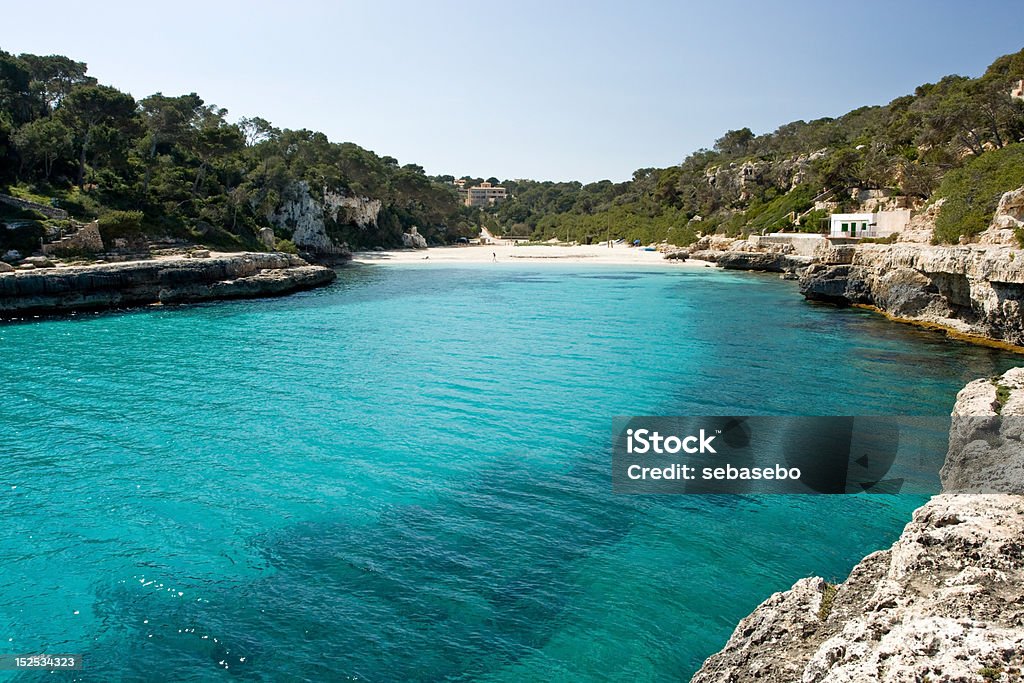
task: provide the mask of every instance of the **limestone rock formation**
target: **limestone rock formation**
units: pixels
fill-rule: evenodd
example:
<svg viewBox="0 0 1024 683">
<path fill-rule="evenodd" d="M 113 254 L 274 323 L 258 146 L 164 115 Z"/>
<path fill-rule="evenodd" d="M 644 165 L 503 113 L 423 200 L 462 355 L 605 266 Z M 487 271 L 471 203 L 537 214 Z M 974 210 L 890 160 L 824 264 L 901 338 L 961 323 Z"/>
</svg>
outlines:
<svg viewBox="0 0 1024 683">
<path fill-rule="evenodd" d="M 259 228 L 258 234 L 258 238 L 263 245 L 269 249 L 274 249 L 276 244 L 276 239 L 272 228 L 267 227 Z"/>
<path fill-rule="evenodd" d="M 784 273 L 797 271 L 810 265 L 811 258 L 792 255 L 776 252 L 728 251 L 719 253 L 715 260 L 716 264 L 723 269 L 736 270 L 747 270 Z"/>
<path fill-rule="evenodd" d="M 403 233 L 402 236 L 403 246 L 407 248 L 424 249 L 428 247 L 427 243 L 424 237 L 420 235 L 416 226 L 413 226 L 408 233 Z"/>
<path fill-rule="evenodd" d="M 939 211 L 946 199 L 941 198 L 920 212 L 913 215 L 905 229 L 899 235 L 897 242 L 931 244 L 934 235 L 936 219 Z"/>
<path fill-rule="evenodd" d="M 970 383 L 959 394 L 953 416 L 949 451 L 941 473 L 944 491 L 963 493 L 1003 493 L 1024 494 L 1024 394 L 1024 368 L 1014 368 L 995 380 L 985 379 Z"/>
<path fill-rule="evenodd" d="M 842 304 L 869 304 L 894 316 L 932 324 L 966 334 L 975 335 L 1024 346 L 1024 250 L 973 245 L 943 246 L 898 243 L 893 245 L 860 244 L 851 252 L 835 249 L 819 254 L 819 261 L 805 271 L 800 283 L 801 291 L 807 299 Z"/>
<path fill-rule="evenodd" d="M 998 205 L 992 221 L 988 229 L 979 236 L 979 243 L 984 244 L 990 244 L 1018 246 L 1016 234 L 1018 230 L 1024 229 L 1024 186 L 1015 190 L 1003 194 Z"/>
<path fill-rule="evenodd" d="M 0 274 L 0 315 L 18 315 L 30 312 L 58 312 L 204 300 L 277 295 L 327 284 L 335 279 L 336 273 L 332 269 L 311 265 L 297 256 L 278 253 L 241 253 L 196 259 L 177 258 L 116 263 Z"/>
<path fill-rule="evenodd" d="M 740 623 L 723 649 L 708 659 L 692 680 L 698 683 L 859 683 L 863 681 L 979 683 L 985 680 L 1020 681 L 1024 665 L 1024 498 L 1004 493 L 977 496 L 943 492 L 920 508 L 892 547 L 867 556 L 841 585 L 831 587 L 819 578 L 802 579 L 789 590 L 772 596 Z M 1024 458 L 1019 420 L 1024 419 L 1024 369 L 1012 370 L 996 380 L 980 380 L 969 385 L 958 395 L 949 452 L 942 474 L 944 490 L 974 490 L 987 485 L 1004 492 L 1015 484 L 1020 461 Z M 987 444 L 992 460 L 1008 457 L 1009 467 L 991 469 L 976 462 L 981 444 Z"/>
<path fill-rule="evenodd" d="M 309 184 L 303 181 L 297 183 L 290 189 L 289 196 L 268 219 L 279 228 L 292 232 L 292 240 L 297 247 L 314 254 L 343 255 L 348 253 L 348 245 L 331 237 L 330 226 L 350 225 L 362 230 L 375 227 L 382 205 L 380 200 L 347 196 L 325 188 L 321 196 L 315 198 L 311 193 Z"/>
<path fill-rule="evenodd" d="M 689 256 L 695 259 L 713 262 L 724 269 L 788 273 L 798 272 L 810 265 L 813 261 L 813 257 L 797 255 L 792 245 L 784 244 L 768 243 L 754 237 L 747 239 L 739 239 L 716 235 L 708 235 L 700 238 L 693 244 Z"/>
<path fill-rule="evenodd" d="M 807 180 L 811 163 L 825 154 L 825 150 L 820 150 L 810 154 L 803 154 L 776 161 L 752 161 L 736 162 L 721 166 L 713 166 L 706 169 L 705 180 L 717 196 L 734 200 L 745 200 L 753 196 L 755 188 L 774 187 L 784 191 L 788 191 Z"/>
</svg>

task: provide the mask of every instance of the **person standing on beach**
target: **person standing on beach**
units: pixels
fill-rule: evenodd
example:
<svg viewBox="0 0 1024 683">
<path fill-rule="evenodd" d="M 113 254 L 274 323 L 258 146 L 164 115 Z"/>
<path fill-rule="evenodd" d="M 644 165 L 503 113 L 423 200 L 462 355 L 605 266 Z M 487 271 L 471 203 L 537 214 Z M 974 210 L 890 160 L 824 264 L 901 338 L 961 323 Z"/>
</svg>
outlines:
<svg viewBox="0 0 1024 683">
<path fill-rule="evenodd" d="M 492 262 L 496 262 L 496 252 L 492 252 Z"/>
</svg>

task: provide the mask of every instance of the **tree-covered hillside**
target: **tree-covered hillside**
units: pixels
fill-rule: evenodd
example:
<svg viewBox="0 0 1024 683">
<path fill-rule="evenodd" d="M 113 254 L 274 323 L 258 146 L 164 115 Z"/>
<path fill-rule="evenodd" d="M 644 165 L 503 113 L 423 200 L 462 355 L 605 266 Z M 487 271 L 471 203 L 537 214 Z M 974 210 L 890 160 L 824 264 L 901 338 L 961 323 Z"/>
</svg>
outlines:
<svg viewBox="0 0 1024 683">
<path fill-rule="evenodd" d="M 1000 193 L 1024 183 L 1020 163 L 1024 133 L 1024 101 L 1010 97 L 1011 84 L 1024 77 L 1024 50 L 997 59 L 979 79 L 950 76 L 882 106 L 863 107 L 840 117 L 788 123 L 760 136 L 745 128 L 726 132 L 711 148 L 696 151 L 674 167 L 638 169 L 627 183 L 505 180 L 511 199 L 483 210 L 462 207 L 450 176 L 427 177 L 422 168 L 305 130 L 280 130 L 259 116 L 230 121 L 225 110 L 208 103 L 195 93 L 173 96 L 157 93 L 138 100 L 92 78 L 85 64 L 60 56 L 13 55 L 0 51 L 0 192 L 62 207 L 77 219 L 98 218 L 119 235 L 191 239 L 224 248 L 260 248 L 259 230 L 270 225 L 285 248 L 293 227 L 274 219 L 283 204 L 298 202 L 305 187 L 314 199 L 326 193 L 380 201 L 381 207 L 371 228 L 344 217 L 328 225 L 330 239 L 357 247 L 400 244 L 402 232 L 414 225 L 435 244 L 474 234 L 480 224 L 496 232 L 573 241 L 611 237 L 688 244 L 698 232 L 735 235 L 781 229 L 817 230 L 824 211 L 810 211 L 816 200 L 829 199 L 842 208 L 854 208 L 851 190 L 882 189 L 928 201 L 942 195 L 949 199 L 939 216 L 937 239 L 951 242 L 984 229 Z M 0 219 L 42 220 L 42 216 L 0 205 Z M 484 179 L 467 178 L 470 186 Z"/>
<path fill-rule="evenodd" d="M 1024 77 L 1024 50 L 997 59 L 979 79 L 951 75 L 882 106 L 861 107 L 840 117 L 788 123 L 770 133 L 756 135 L 748 128 L 728 131 L 709 149 L 697 150 L 676 167 L 637 169 L 631 181 L 616 184 L 606 181 L 588 184 L 521 181 L 505 181 L 515 198 L 490 210 L 490 220 L 502 231 L 565 239 L 620 237 L 688 243 L 697 231 L 736 234 L 781 229 L 818 230 L 817 216 L 809 215 L 796 227 L 791 219 L 811 209 L 815 198 L 828 197 L 852 209 L 851 189 L 887 189 L 927 201 L 940 193 L 957 193 L 960 211 L 970 213 L 972 220 L 962 226 L 952 220 L 940 221 L 939 239 L 954 242 L 960 234 L 973 234 L 995 206 L 992 193 L 1020 186 L 1019 154 L 1004 152 L 979 165 L 977 161 L 995 151 L 1016 149 L 1024 135 L 1024 100 L 1010 98 L 1011 84 Z M 960 174 L 956 183 L 942 181 L 951 170 L 979 167 L 983 172 Z"/>
<path fill-rule="evenodd" d="M 13 55 L 0 51 L 0 192 L 58 205 L 80 220 L 113 215 L 112 221 L 144 236 L 190 238 L 225 248 L 259 248 L 256 236 L 278 205 L 295 193 L 300 180 L 311 188 L 382 201 L 375 228 L 368 230 L 340 222 L 331 237 L 359 246 L 401 243 L 401 232 L 415 224 L 429 240 L 444 241 L 471 230 L 453 187 L 427 177 L 419 165 L 401 165 L 391 156 L 379 156 L 352 143 L 333 143 L 322 133 L 305 130 L 280 130 L 259 116 L 231 122 L 225 111 L 193 93 L 171 97 L 158 92 L 140 100 L 101 83 L 89 73 L 86 64 L 61 56 Z M 281 240 L 289 237 L 287 229 L 277 228 Z M 31 212 L 14 218 L 33 218 Z"/>
</svg>

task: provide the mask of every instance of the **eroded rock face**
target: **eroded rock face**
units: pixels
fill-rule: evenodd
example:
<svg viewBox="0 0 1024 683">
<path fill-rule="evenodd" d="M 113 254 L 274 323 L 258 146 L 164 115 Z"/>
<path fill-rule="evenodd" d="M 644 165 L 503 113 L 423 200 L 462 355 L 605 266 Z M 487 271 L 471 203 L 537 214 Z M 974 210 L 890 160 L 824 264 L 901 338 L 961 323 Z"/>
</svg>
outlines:
<svg viewBox="0 0 1024 683">
<path fill-rule="evenodd" d="M 327 284 L 335 279 L 336 273 L 332 269 L 310 265 L 299 257 L 280 253 L 242 253 L 199 259 L 185 258 L 119 263 L 11 273 L 0 276 L 0 315 L 16 315 L 28 312 L 58 312 L 216 299 L 270 296 Z"/>
<path fill-rule="evenodd" d="M 801 291 L 807 299 L 842 304 L 869 304 L 897 317 L 938 325 L 955 331 L 1024 346 L 1024 250 L 1017 248 L 1016 232 L 1024 227 L 1024 187 L 1003 194 L 991 225 L 976 244 L 937 246 L 921 243 L 924 237 L 930 238 L 940 201 L 912 220 L 910 230 L 894 245 L 861 244 L 855 247 L 834 247 L 816 251 L 816 263 L 805 271 L 801 280 Z"/>
<path fill-rule="evenodd" d="M 853 569 L 847 581 L 831 589 L 820 577 L 800 580 L 791 590 L 773 595 L 740 623 L 723 650 L 708 659 L 693 680 L 697 682 L 832 683 L 943 681 L 965 683 L 983 681 L 980 671 L 1020 672 L 1024 666 L 1024 500 L 1019 495 L 942 493 L 920 508 L 892 548 L 871 554 Z M 1017 368 L 996 379 L 970 383 L 958 396 L 943 481 L 946 492 L 992 484 L 1005 491 L 1016 482 L 1015 463 L 1024 460 L 1019 419 L 1024 421 L 1024 369 Z M 990 469 L 978 462 L 980 444 L 986 444 L 993 463 L 1007 456 L 1010 466 Z"/>
<path fill-rule="evenodd" d="M 314 197 L 311 193 L 309 184 L 303 181 L 295 184 L 291 189 L 290 195 L 269 218 L 274 225 L 284 230 L 292 232 L 292 242 L 301 249 L 316 254 L 337 255 L 348 254 L 348 244 L 336 242 L 330 235 L 328 228 L 330 223 L 337 225 L 351 225 L 361 230 L 374 228 L 382 205 L 380 200 L 348 196 L 324 189 L 322 196 Z"/>
<path fill-rule="evenodd" d="M 776 161 L 745 161 L 710 167 L 705 172 L 705 180 L 715 194 L 722 198 L 745 200 L 750 198 L 757 188 L 774 187 L 787 191 L 806 181 L 812 163 L 825 155 L 825 149 L 808 154 L 803 154 Z"/>
<path fill-rule="evenodd" d="M 803 273 L 800 288 L 807 299 L 842 304 L 870 304 L 894 316 L 936 324 L 950 329 L 1024 346 L 1024 310 L 1021 305 L 1024 295 L 1024 251 L 1002 247 L 987 247 L 975 245 L 941 246 L 899 243 L 894 245 L 860 245 L 834 258 L 822 258 Z"/>
<path fill-rule="evenodd" d="M 775 251 L 769 252 L 741 251 L 726 251 L 718 254 L 715 259 L 716 264 L 724 269 L 735 270 L 748 270 L 770 272 L 794 272 L 811 264 L 811 258 L 792 255 Z"/>
<path fill-rule="evenodd" d="M 420 235 L 416 226 L 413 226 L 408 233 L 402 233 L 403 246 L 407 248 L 424 249 L 428 247 L 427 243 L 424 237 Z"/>
<path fill-rule="evenodd" d="M 1024 227 L 1024 186 L 1015 190 L 1005 193 L 1001 198 L 996 210 L 992 223 L 986 231 L 980 235 L 979 242 L 983 244 L 998 244 L 1012 246 L 1019 246 L 1017 241 L 1016 232 Z"/>
<path fill-rule="evenodd" d="M 896 241 L 906 243 L 931 244 L 934 235 L 935 225 L 938 213 L 946 199 L 941 198 L 921 212 L 912 216 L 907 226 L 900 234 Z"/>
</svg>

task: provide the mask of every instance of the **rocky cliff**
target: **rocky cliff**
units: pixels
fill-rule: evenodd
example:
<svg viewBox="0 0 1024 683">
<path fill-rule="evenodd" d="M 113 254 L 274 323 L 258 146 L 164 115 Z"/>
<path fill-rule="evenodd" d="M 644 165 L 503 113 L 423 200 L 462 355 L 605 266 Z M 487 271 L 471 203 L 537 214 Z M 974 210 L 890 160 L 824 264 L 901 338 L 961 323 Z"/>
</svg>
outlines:
<svg viewBox="0 0 1024 683">
<path fill-rule="evenodd" d="M 798 273 L 812 264 L 813 258 L 797 254 L 795 248 L 788 244 L 774 244 L 760 240 L 757 235 L 747 239 L 737 239 L 714 235 L 702 237 L 695 242 L 689 253 L 691 258 L 712 262 L 724 269 L 785 273 Z"/>
<path fill-rule="evenodd" d="M 977 243 L 948 246 L 930 245 L 919 240 L 930 237 L 935 211 L 933 206 L 912 221 L 907 237 L 918 241 L 900 241 L 893 245 L 868 244 L 822 248 L 815 255 L 815 263 L 803 272 L 800 285 L 801 291 L 807 299 L 845 305 L 854 304 L 872 306 L 897 319 L 941 327 L 954 332 L 1024 347 L 1024 320 L 1021 302 L 1024 298 L 1024 250 L 1016 248 L 1016 234 L 1024 225 L 1024 188 L 1003 194 L 989 229 L 980 235 Z"/>
<path fill-rule="evenodd" d="M 938 495 L 916 511 L 900 538 L 888 549 L 871 554 L 858 564 L 845 582 L 834 587 L 818 577 L 799 580 L 792 589 L 772 596 L 739 624 L 723 650 L 709 658 L 692 680 L 698 683 L 759 681 L 764 683 L 949 682 L 1020 681 L 1024 671 L 1024 500 L 1006 491 L 1021 492 L 1024 470 L 1024 369 L 1018 368 L 995 380 L 980 380 L 967 386 L 957 398 L 947 461 L 942 473 L 944 491 L 1001 491 L 988 495 L 953 493 Z"/>
<path fill-rule="evenodd" d="M 895 318 L 939 326 L 960 333 L 982 337 L 1024 347 L 1024 318 L 1021 303 L 1024 298 L 1024 251 L 1003 246 L 966 245 L 960 246 L 936 246 L 917 244 L 896 244 L 830 248 L 820 252 L 816 263 L 805 271 L 800 282 L 801 291 L 807 299 L 842 304 L 859 304 L 873 306 Z"/>
<path fill-rule="evenodd" d="M 336 274 L 332 269 L 311 265 L 297 256 L 279 253 L 237 253 L 204 258 L 170 258 L 118 263 L 0 273 L 0 316 L 13 316 L 29 313 L 115 308 L 160 303 L 179 303 L 218 299 L 245 298 L 278 295 L 323 285 L 335 280 Z"/>
<path fill-rule="evenodd" d="M 324 188 L 322 193 L 314 197 L 307 182 L 298 182 L 291 187 L 288 195 L 268 218 L 279 231 L 289 235 L 294 244 L 300 249 L 316 256 L 344 256 L 349 254 L 349 246 L 344 238 L 351 231 L 364 231 L 376 228 L 382 205 L 381 200 L 350 196 Z"/>
<path fill-rule="evenodd" d="M 808 179 L 811 163 L 825 156 L 827 151 L 823 149 L 809 154 L 802 154 L 775 161 L 750 160 L 709 167 L 705 170 L 705 180 L 717 196 L 738 201 L 746 201 L 750 199 L 757 188 L 774 187 L 787 192 Z"/>
</svg>

